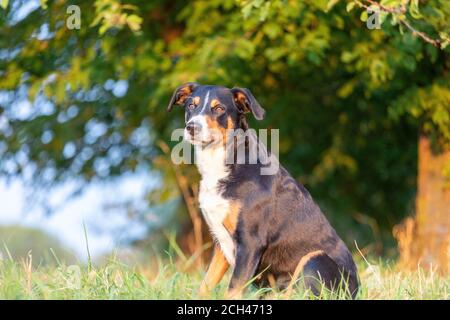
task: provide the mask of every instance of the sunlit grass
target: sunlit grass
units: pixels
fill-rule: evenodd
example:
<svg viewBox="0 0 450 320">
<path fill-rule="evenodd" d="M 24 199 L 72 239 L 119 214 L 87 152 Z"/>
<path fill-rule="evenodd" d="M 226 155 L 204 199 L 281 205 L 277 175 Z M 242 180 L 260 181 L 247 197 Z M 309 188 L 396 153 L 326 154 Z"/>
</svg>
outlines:
<svg viewBox="0 0 450 320">
<path fill-rule="evenodd" d="M 197 293 L 204 271 L 200 270 L 189 272 L 184 271 L 186 262 L 174 259 L 157 258 L 146 266 L 128 266 L 113 258 L 102 266 L 72 265 L 66 265 L 59 263 L 59 267 L 46 267 L 30 268 L 30 256 L 22 261 L 14 261 L 8 258 L 0 259 L 0 299 L 198 299 Z M 359 264 L 359 271 L 362 285 L 357 299 L 450 299 L 450 277 L 442 277 L 431 271 L 418 270 L 413 272 L 402 271 L 381 262 L 375 263 L 369 263 L 362 260 Z M 244 299 L 310 299 L 314 298 L 309 292 L 298 288 L 289 293 L 276 291 L 271 289 L 258 289 L 250 287 L 245 294 Z M 221 283 L 211 294 L 210 299 L 223 299 L 230 276 L 228 273 Z M 342 299 L 346 297 L 342 294 L 331 293 L 324 290 L 320 299 Z"/>
</svg>

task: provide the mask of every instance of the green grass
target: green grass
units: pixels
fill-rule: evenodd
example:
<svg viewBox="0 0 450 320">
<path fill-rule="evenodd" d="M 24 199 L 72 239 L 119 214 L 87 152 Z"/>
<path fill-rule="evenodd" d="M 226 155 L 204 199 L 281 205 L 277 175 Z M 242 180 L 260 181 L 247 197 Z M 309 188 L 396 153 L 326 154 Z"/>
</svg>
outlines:
<svg viewBox="0 0 450 320">
<path fill-rule="evenodd" d="M 198 299 L 197 291 L 204 274 L 203 270 L 184 272 L 188 267 L 186 263 L 190 264 L 192 269 L 192 261 L 156 258 L 148 267 L 137 266 L 127 266 L 116 260 L 112 259 L 102 266 L 66 265 L 60 263 L 57 267 L 51 266 L 34 268 L 30 265 L 29 260 L 15 261 L 4 257 L 0 262 L 0 299 Z M 362 286 L 357 299 L 450 299 L 450 277 L 441 277 L 432 272 L 420 270 L 413 272 L 398 271 L 393 267 L 381 262 L 375 264 L 362 261 L 358 262 Z M 276 292 L 270 289 L 258 290 L 252 287 L 245 294 L 244 299 L 258 299 L 263 293 L 267 299 L 307 299 L 312 298 L 309 292 L 299 289 L 294 290 L 288 297 L 285 292 Z M 210 299 L 223 299 L 230 275 L 228 273 L 221 283 L 212 294 Z M 324 292 L 321 298 L 330 299 L 340 299 L 344 297 L 334 293 Z"/>
</svg>

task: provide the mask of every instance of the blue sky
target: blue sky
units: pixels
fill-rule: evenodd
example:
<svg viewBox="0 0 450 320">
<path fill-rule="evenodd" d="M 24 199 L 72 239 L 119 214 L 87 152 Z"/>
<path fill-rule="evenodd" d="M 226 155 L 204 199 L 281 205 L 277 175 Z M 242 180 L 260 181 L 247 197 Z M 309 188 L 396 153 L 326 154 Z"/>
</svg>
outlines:
<svg viewBox="0 0 450 320">
<path fill-rule="evenodd" d="M 137 207 L 147 207 L 148 203 L 143 200 L 144 193 L 155 186 L 156 180 L 149 174 L 139 173 L 137 174 L 127 174 L 122 177 L 106 183 L 94 183 L 86 186 L 80 196 L 68 200 L 68 196 L 73 189 L 74 183 L 69 182 L 62 185 L 49 192 L 44 192 L 47 203 L 57 208 L 56 213 L 46 217 L 42 205 L 35 204 L 29 211 L 26 204 L 30 202 L 28 196 L 30 190 L 26 188 L 19 178 L 13 179 L 8 183 L 5 179 L 0 179 L 0 225 L 7 225 L 16 224 L 40 228 L 60 239 L 63 245 L 75 251 L 81 259 L 86 257 L 86 246 L 83 228 L 84 221 L 88 232 L 89 247 L 92 255 L 97 256 L 109 252 L 123 243 L 125 238 L 132 236 L 139 237 L 145 233 L 146 227 L 128 218 L 123 208 L 106 210 L 104 204 L 130 201 Z"/>
</svg>

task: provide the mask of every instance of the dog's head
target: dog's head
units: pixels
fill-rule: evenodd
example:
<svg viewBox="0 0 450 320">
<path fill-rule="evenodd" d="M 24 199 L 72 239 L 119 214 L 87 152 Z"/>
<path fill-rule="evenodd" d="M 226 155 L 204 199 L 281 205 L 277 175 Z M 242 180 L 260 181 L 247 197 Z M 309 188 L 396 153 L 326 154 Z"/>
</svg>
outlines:
<svg viewBox="0 0 450 320">
<path fill-rule="evenodd" d="M 185 127 L 184 138 L 191 143 L 197 145 L 206 146 L 225 141 L 227 129 L 241 129 L 246 130 L 248 126 L 245 118 L 245 114 L 251 112 L 257 120 L 262 120 L 265 112 L 249 90 L 244 88 L 234 88 L 230 89 L 222 86 L 202 85 L 190 82 L 180 86 L 176 89 L 169 103 L 167 110 L 171 111 L 174 105 L 184 106 L 185 112 Z"/>
</svg>

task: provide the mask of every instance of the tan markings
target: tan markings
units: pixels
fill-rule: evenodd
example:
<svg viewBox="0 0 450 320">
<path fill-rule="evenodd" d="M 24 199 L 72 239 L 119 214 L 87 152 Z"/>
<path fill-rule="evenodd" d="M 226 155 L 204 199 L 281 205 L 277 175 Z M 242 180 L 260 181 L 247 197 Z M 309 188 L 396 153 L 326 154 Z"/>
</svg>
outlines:
<svg viewBox="0 0 450 320">
<path fill-rule="evenodd" d="M 209 292 L 218 284 L 229 267 L 229 264 L 219 246 L 216 245 L 214 248 L 213 255 L 204 280 L 203 281 L 200 288 L 199 293 L 201 297 L 206 297 Z M 235 232 L 237 224 L 239 212 L 241 207 L 240 203 L 236 202 L 231 202 L 229 211 L 223 222 L 223 224 L 226 229 L 231 235 Z M 229 292 L 229 297 L 233 299 L 234 298 L 239 298 L 241 295 L 241 290 L 237 290 L 234 292 Z"/>
<path fill-rule="evenodd" d="M 211 117 L 207 115 L 208 116 L 205 116 L 206 121 L 208 126 L 208 128 L 213 129 L 217 129 L 215 130 L 221 129 L 218 127 L 220 127 L 217 121 L 211 119 Z"/>
<path fill-rule="evenodd" d="M 185 102 L 186 100 L 192 92 L 190 85 L 187 85 L 185 86 L 179 90 L 178 99 L 176 102 L 177 104 L 181 104 Z"/>
<path fill-rule="evenodd" d="M 230 137 L 230 135 L 233 135 L 233 131 L 229 129 L 234 129 L 234 125 L 232 120 L 230 116 L 228 116 L 227 121 L 227 127 L 224 133 L 223 134 L 224 140 L 224 144 L 225 144 L 229 141 Z"/>
<path fill-rule="evenodd" d="M 225 299 L 236 300 L 242 299 L 243 291 L 243 289 L 241 288 L 235 288 L 233 289 L 229 289 L 225 295 Z"/>
<path fill-rule="evenodd" d="M 215 245 L 212 258 L 210 263 L 205 277 L 200 287 L 199 294 L 202 297 L 206 297 L 209 292 L 218 284 L 229 267 L 229 264 L 223 253 L 219 247 Z"/>
<path fill-rule="evenodd" d="M 204 280 L 201 285 L 199 292 L 200 296 L 204 297 L 218 284 L 229 267 L 229 264 L 222 251 L 219 246 L 216 245 L 214 248 L 213 255 Z M 229 211 L 223 222 L 223 224 L 226 229 L 231 235 L 235 232 L 237 225 L 238 218 L 241 207 L 240 203 L 236 201 L 231 202 Z M 240 292 L 234 292 L 232 297 L 239 296 Z"/>
<path fill-rule="evenodd" d="M 223 142 L 224 146 L 225 145 L 227 140 L 225 139 L 226 137 L 226 128 L 223 127 L 219 125 L 219 124 L 216 120 L 212 120 L 209 116 L 206 116 L 206 121 L 209 129 L 211 130 L 220 132 Z"/>
<path fill-rule="evenodd" d="M 229 139 L 234 139 L 233 137 L 234 131 L 233 129 L 235 128 L 234 124 L 230 116 L 228 116 L 227 121 L 227 129 L 224 136 L 225 137 L 224 142 L 225 145 L 229 142 L 234 144 L 237 141 L 233 140 L 233 141 Z"/>
<path fill-rule="evenodd" d="M 210 104 L 211 108 L 213 108 L 220 104 L 220 101 L 217 99 L 213 99 Z"/>
<path fill-rule="evenodd" d="M 244 106 L 244 112 L 249 112 L 248 108 L 246 104 L 247 97 L 241 92 L 236 92 L 234 98 L 235 102 L 236 102 Z"/>
<path fill-rule="evenodd" d="M 285 294 L 288 298 L 291 294 L 294 286 L 300 274 L 305 266 L 311 259 L 316 257 L 318 256 L 325 255 L 325 252 L 321 250 L 317 250 L 309 253 L 303 256 L 300 260 L 296 268 L 289 284 L 287 288 Z"/>
<path fill-rule="evenodd" d="M 276 286 L 276 281 L 274 276 L 271 272 L 270 274 L 268 274 L 267 278 L 271 288 L 274 289 L 276 289 L 277 285 Z"/>
<path fill-rule="evenodd" d="M 234 125 L 232 120 L 230 116 L 227 119 L 227 127 L 225 128 L 220 125 L 219 124 L 216 120 L 212 120 L 209 116 L 206 116 L 205 118 L 209 129 L 220 132 L 222 137 L 223 143 L 224 147 L 225 146 L 228 140 L 228 135 L 234 133 L 230 131 L 227 131 L 227 129 L 234 129 Z"/>
<path fill-rule="evenodd" d="M 193 98 L 193 102 L 197 107 L 200 103 L 200 97 L 197 96 Z"/>
<path fill-rule="evenodd" d="M 243 93 L 238 91 L 237 93 L 236 91 L 235 97 L 235 101 L 239 102 L 243 102 L 246 98 L 246 97 Z"/>
<path fill-rule="evenodd" d="M 227 121 L 227 129 L 234 129 L 234 124 L 230 116 L 229 118 L 228 116 Z"/>
<path fill-rule="evenodd" d="M 241 207 L 240 203 L 236 202 L 231 202 L 229 213 L 228 213 L 223 222 L 224 227 L 225 227 L 230 234 L 233 235 L 235 231 L 237 226 L 238 218 Z"/>
</svg>

